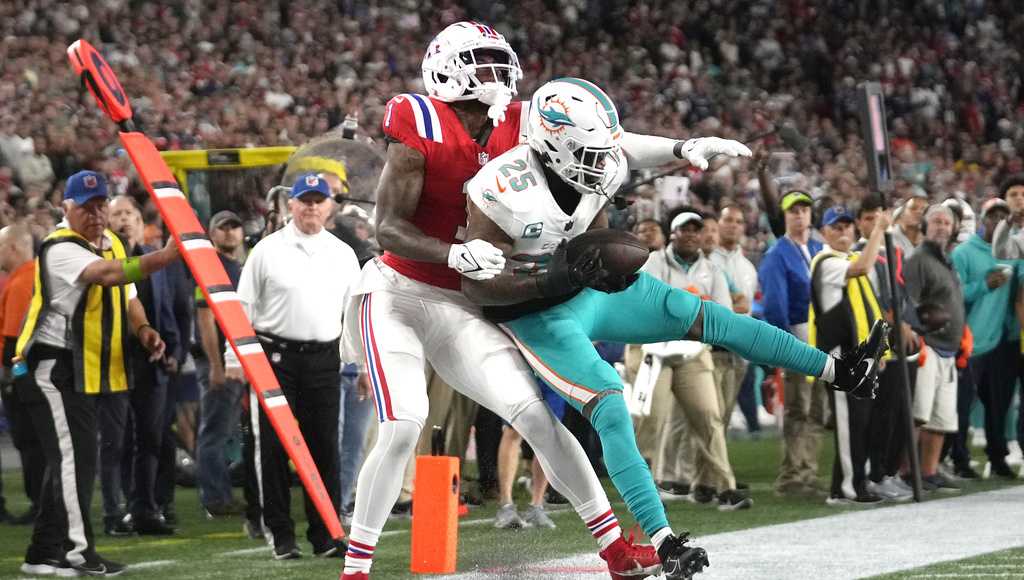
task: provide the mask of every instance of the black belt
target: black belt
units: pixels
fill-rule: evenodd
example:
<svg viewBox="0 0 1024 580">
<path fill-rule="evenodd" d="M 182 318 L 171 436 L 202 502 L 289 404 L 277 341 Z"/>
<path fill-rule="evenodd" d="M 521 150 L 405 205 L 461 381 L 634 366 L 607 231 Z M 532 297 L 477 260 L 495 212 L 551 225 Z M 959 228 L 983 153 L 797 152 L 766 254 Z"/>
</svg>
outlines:
<svg viewBox="0 0 1024 580">
<path fill-rule="evenodd" d="M 258 338 L 264 345 L 272 350 L 283 352 L 304 353 L 315 353 L 327 351 L 331 349 L 338 350 L 339 338 L 336 338 L 331 341 L 299 341 L 287 339 L 266 332 L 258 331 L 256 333 Z"/>
</svg>

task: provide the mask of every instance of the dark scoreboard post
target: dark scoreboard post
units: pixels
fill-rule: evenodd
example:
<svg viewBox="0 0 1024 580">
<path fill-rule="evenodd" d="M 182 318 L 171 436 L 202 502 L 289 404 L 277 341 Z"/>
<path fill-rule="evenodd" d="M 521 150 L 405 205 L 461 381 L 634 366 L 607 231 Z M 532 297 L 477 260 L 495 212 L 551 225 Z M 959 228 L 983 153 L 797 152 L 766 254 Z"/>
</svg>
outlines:
<svg viewBox="0 0 1024 580">
<path fill-rule="evenodd" d="M 884 96 L 878 82 L 866 82 L 859 86 L 858 97 L 864 152 L 867 163 L 868 179 L 871 191 L 881 194 L 885 200 L 885 206 L 889 205 L 887 193 L 892 189 L 892 173 L 889 142 L 886 122 Z M 888 267 L 889 288 L 891 293 L 889 304 L 895 305 L 892 309 L 893 337 L 891 348 L 896 354 L 900 365 L 901 395 L 906 403 L 904 422 L 908 444 L 907 452 L 911 470 L 914 500 L 920 502 L 922 498 L 920 469 L 916 433 L 911 407 L 912 396 L 905 351 L 902 344 L 900 328 L 902 324 L 901 308 L 897 308 L 900 289 L 896 283 L 895 268 Z M 885 232 L 885 247 L 887 264 L 896 264 L 896 252 L 891 232 Z"/>
<path fill-rule="evenodd" d="M 881 87 L 878 82 L 866 82 L 859 85 L 858 100 L 864 148 L 864 153 L 868 169 L 868 178 L 871 190 L 877 192 L 886 192 L 891 188 L 892 172 L 890 160 L 890 149 L 886 121 L 884 98 Z"/>
</svg>

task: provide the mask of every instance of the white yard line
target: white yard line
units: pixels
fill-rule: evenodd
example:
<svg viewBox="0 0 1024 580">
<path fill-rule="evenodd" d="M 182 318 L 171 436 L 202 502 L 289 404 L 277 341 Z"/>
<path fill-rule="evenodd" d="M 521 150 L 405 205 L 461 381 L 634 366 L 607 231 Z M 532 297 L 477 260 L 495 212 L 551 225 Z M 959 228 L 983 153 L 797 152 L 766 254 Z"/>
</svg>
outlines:
<svg viewBox="0 0 1024 580">
<path fill-rule="evenodd" d="M 1024 486 L 923 503 L 843 512 L 830 516 L 699 537 L 695 542 L 708 550 L 711 566 L 697 580 L 734 579 L 854 579 L 907 570 L 941 562 L 952 561 L 1024 545 Z M 599 572 L 603 563 L 594 553 L 539 563 L 524 560 L 521 567 L 451 575 L 448 579 L 471 580 L 499 577 L 513 577 L 519 579 L 550 577 L 543 570 L 562 570 L 561 578 L 607 579 L 607 572 Z M 1021 576 L 1020 572 L 982 573 L 978 570 L 971 575 L 996 577 Z M 930 577 L 952 577 L 956 575 L 931 575 Z"/>
<path fill-rule="evenodd" d="M 155 561 L 146 561 L 132 564 L 125 566 L 129 571 L 156 568 L 173 565 L 177 563 L 177 560 L 157 560 Z"/>
</svg>

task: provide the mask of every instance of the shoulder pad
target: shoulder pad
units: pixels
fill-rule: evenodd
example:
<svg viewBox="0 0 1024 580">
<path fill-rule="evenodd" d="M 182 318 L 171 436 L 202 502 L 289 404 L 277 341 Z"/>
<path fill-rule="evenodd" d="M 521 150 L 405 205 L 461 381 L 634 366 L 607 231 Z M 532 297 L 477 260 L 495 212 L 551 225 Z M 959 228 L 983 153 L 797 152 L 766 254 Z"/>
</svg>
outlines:
<svg viewBox="0 0 1024 580">
<path fill-rule="evenodd" d="M 408 93 L 395 96 L 388 102 L 382 124 L 384 133 L 389 137 L 404 144 L 422 151 L 428 142 L 443 143 L 444 136 L 438 114 L 432 101 L 428 97 L 421 95 Z"/>
</svg>

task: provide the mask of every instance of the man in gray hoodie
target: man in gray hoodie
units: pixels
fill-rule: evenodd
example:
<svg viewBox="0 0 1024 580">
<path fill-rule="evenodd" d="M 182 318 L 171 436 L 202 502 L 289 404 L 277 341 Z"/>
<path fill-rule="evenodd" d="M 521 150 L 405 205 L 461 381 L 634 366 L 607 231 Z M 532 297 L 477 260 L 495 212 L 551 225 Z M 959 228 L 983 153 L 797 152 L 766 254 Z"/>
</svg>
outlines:
<svg viewBox="0 0 1024 580">
<path fill-rule="evenodd" d="M 954 217 L 951 209 L 941 205 L 932 205 L 925 214 L 924 240 L 905 264 L 906 290 L 913 305 L 921 312 L 922 307 L 944 311 L 950 318 L 945 325 L 924 335 L 925 346 L 921 354 L 925 361 L 918 371 L 913 403 L 913 415 L 919 430 L 919 439 L 921 447 L 921 470 L 925 491 L 958 492 L 960 487 L 938 473 L 937 469 L 945 435 L 958 431 L 957 410 L 957 376 L 955 362 L 965 324 L 965 313 L 963 293 L 960 281 L 948 258 L 947 247 L 954 231 Z"/>
</svg>

